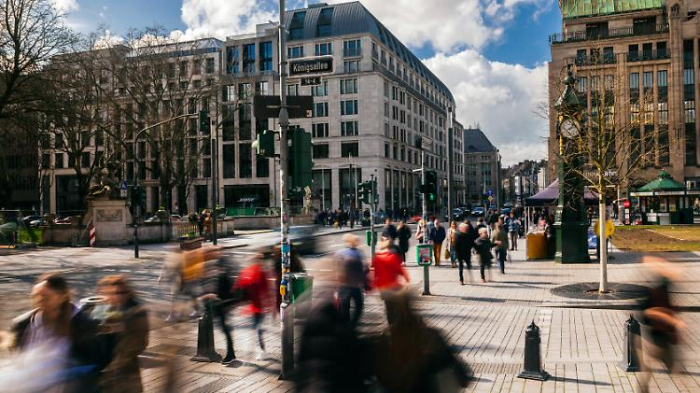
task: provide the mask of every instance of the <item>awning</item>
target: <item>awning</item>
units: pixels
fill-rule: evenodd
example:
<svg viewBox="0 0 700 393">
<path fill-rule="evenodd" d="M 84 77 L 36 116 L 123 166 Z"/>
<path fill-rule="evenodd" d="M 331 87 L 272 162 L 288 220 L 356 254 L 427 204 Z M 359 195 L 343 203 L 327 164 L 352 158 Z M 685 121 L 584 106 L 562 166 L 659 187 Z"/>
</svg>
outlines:
<svg viewBox="0 0 700 393">
<path fill-rule="evenodd" d="M 649 192 L 670 191 L 680 191 L 685 192 L 686 188 L 685 185 L 676 181 L 664 170 L 662 170 L 657 178 L 639 189 L 638 192 Z"/>
<path fill-rule="evenodd" d="M 532 197 L 526 198 L 525 203 L 526 206 L 530 207 L 549 206 L 554 205 L 558 202 L 559 192 L 559 182 L 557 178 L 556 180 Z M 584 187 L 584 202 L 588 205 L 593 205 L 597 203 L 598 199 L 597 195 L 589 190 L 588 187 Z"/>
</svg>

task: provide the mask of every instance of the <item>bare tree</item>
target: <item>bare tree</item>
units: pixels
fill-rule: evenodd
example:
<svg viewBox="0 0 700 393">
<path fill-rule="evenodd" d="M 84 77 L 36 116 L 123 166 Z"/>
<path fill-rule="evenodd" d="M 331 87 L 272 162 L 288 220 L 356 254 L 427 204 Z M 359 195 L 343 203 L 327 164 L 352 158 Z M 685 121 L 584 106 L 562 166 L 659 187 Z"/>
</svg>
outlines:
<svg viewBox="0 0 700 393">
<path fill-rule="evenodd" d="M 574 79 L 571 71 L 559 89 L 563 100 L 574 99 L 575 103 L 557 102 L 558 121 L 561 125 L 560 146 L 557 158 L 563 162 L 568 171 L 560 181 L 567 179 L 579 179 L 598 196 L 598 229 L 600 236 L 600 292 L 608 292 L 607 263 L 608 258 L 605 243 L 605 232 L 607 193 L 608 187 L 625 186 L 635 182 L 640 172 L 647 168 L 668 166 L 669 148 L 668 118 L 655 110 L 658 103 L 654 101 L 650 85 L 640 89 L 640 82 L 629 85 L 615 79 L 615 70 L 604 66 L 609 59 L 603 57 L 594 59 L 594 66 L 578 72 L 578 80 Z M 580 195 L 571 199 L 581 201 L 584 195 Z M 577 81 L 578 90 L 572 90 Z M 576 188 L 572 183 L 564 186 Z"/>
<path fill-rule="evenodd" d="M 51 1 L 47 0 L 0 0 L 0 69 L 0 119 L 10 118 L 22 113 L 41 111 L 40 103 L 45 101 L 44 91 L 41 86 L 44 74 L 40 72 L 53 56 L 69 52 L 79 38 L 63 24 L 63 15 L 56 11 Z"/>
</svg>

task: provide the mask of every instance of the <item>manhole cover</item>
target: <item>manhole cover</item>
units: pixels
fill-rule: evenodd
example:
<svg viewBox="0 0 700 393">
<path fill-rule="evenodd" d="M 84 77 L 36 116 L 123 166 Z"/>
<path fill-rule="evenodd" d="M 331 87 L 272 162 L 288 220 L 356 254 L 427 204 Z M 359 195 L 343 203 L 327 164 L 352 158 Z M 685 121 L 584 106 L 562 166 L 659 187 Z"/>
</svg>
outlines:
<svg viewBox="0 0 700 393">
<path fill-rule="evenodd" d="M 551 293 L 556 296 L 575 299 L 588 300 L 624 300 L 644 298 L 649 288 L 641 285 L 632 284 L 610 283 L 608 285 L 609 292 L 605 293 L 598 293 L 599 283 L 595 282 L 588 282 L 586 283 L 578 283 L 561 286 L 551 289 Z"/>
</svg>

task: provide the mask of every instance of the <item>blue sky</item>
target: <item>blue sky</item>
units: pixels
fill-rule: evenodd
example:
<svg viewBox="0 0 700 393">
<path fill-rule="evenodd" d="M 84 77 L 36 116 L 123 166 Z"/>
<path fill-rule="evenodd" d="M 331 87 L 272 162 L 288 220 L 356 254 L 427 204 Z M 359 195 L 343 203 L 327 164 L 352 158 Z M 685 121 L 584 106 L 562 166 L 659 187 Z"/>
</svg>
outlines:
<svg viewBox="0 0 700 393">
<path fill-rule="evenodd" d="M 546 63 L 549 59 L 548 35 L 560 31 L 561 23 L 557 2 L 552 0 L 394 0 L 362 0 L 363 4 L 446 83 L 457 100 L 457 119 L 465 125 L 480 124 L 485 133 L 500 150 L 507 165 L 527 158 L 534 159 L 545 158 L 546 148 L 543 139 L 546 135 L 546 122 L 532 113 L 546 98 Z M 114 35 L 124 35 L 128 29 L 159 25 L 168 30 L 181 30 L 187 38 L 213 35 L 223 38 L 227 35 L 251 31 L 256 24 L 276 18 L 277 1 L 266 0 L 50 0 L 68 12 L 68 23 L 80 32 L 88 33 L 103 25 Z M 287 0 L 287 9 L 303 7 L 305 2 L 301 0 Z M 324 0 L 331 4 L 341 0 Z"/>
</svg>

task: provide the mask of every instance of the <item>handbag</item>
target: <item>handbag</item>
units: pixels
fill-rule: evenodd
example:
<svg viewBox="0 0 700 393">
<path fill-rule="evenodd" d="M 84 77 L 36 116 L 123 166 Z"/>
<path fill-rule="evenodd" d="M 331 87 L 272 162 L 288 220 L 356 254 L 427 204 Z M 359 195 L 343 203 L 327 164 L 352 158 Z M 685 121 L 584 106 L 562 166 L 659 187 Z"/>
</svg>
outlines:
<svg viewBox="0 0 700 393">
<path fill-rule="evenodd" d="M 448 248 L 445 248 L 444 255 L 444 259 L 450 259 L 450 252 Z"/>
</svg>

